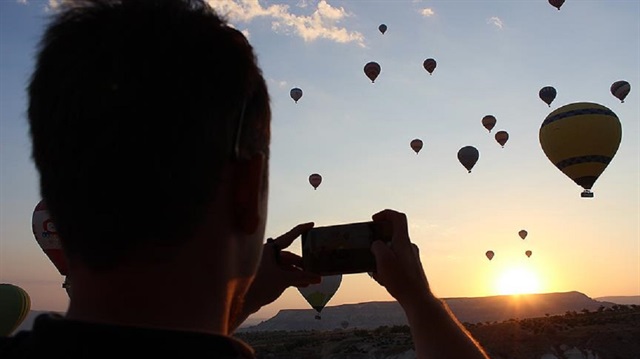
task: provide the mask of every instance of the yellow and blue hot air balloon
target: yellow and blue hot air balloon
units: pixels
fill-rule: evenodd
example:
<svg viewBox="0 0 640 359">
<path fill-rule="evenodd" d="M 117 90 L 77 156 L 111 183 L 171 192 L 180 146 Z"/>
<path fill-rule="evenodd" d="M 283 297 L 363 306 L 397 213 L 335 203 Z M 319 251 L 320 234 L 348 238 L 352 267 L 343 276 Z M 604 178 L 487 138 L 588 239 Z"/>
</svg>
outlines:
<svg viewBox="0 0 640 359">
<path fill-rule="evenodd" d="M 323 309 L 339 288 L 342 280 L 342 275 L 335 275 L 331 276 L 323 276 L 320 283 L 310 285 L 306 287 L 298 287 L 299 291 L 310 305 L 317 311 L 316 319 L 321 319 L 320 314 Z"/>
<path fill-rule="evenodd" d="M 595 103 L 579 102 L 563 106 L 550 113 L 543 122 L 539 132 L 539 138 L 542 149 L 551 162 L 560 170 L 577 184 L 584 188 L 583 197 L 594 197 L 591 188 L 609 164 L 618 150 L 621 139 L 622 131 L 621 124 L 616 114 L 607 107 Z"/>
<path fill-rule="evenodd" d="M 6 283 L 2 283 L 0 286 L 0 336 L 7 336 L 11 335 L 26 317 L 30 310 L 30 298 L 26 291 L 15 285 Z"/>
</svg>

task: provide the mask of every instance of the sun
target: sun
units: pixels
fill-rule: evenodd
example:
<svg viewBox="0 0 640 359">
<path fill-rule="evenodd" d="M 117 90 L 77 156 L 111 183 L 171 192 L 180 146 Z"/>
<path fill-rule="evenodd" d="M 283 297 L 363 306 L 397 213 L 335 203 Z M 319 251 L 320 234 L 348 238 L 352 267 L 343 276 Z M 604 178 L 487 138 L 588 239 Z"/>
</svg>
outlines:
<svg viewBox="0 0 640 359">
<path fill-rule="evenodd" d="M 532 271 L 530 269 L 521 267 L 513 267 L 505 270 L 497 280 L 497 288 L 498 294 L 506 295 L 540 293 L 540 282 L 537 275 Z"/>
</svg>

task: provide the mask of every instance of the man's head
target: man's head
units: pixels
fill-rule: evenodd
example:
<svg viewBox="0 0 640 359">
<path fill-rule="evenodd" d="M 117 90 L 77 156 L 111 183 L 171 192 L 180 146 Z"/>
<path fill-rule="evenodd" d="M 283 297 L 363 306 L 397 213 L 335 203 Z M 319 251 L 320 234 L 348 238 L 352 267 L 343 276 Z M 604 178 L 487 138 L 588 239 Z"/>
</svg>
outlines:
<svg viewBox="0 0 640 359">
<path fill-rule="evenodd" d="M 269 95 L 252 48 L 241 33 L 230 27 L 201 0 L 86 0 L 71 2 L 58 12 L 43 37 L 29 91 L 28 115 L 33 146 L 32 154 L 40 174 L 41 192 L 61 236 L 67 255 L 96 270 L 107 269 L 127 259 L 127 255 L 148 246 L 173 247 L 190 238 L 205 216 L 208 207 L 214 199 L 223 168 L 233 161 L 241 161 L 260 153 L 268 158 L 270 119 Z"/>
</svg>

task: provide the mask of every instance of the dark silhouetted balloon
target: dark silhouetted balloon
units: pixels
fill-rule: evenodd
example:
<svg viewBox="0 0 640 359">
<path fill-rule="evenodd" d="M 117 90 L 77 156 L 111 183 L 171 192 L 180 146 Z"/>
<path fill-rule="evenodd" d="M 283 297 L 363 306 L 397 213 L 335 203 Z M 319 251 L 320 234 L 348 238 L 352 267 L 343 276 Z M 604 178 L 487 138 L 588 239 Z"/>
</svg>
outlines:
<svg viewBox="0 0 640 359">
<path fill-rule="evenodd" d="M 557 92 L 555 88 L 550 86 L 547 86 L 542 88 L 539 92 L 539 96 L 542 101 L 546 103 L 550 107 L 551 104 L 554 100 L 556 98 Z"/>
<path fill-rule="evenodd" d="M 303 91 L 299 88 L 292 88 L 290 91 L 290 97 L 297 103 L 300 98 L 302 97 L 303 93 Z"/>
<path fill-rule="evenodd" d="M 322 181 L 322 177 L 320 174 L 314 173 L 309 176 L 309 182 L 316 190 L 319 185 L 320 185 Z"/>
<path fill-rule="evenodd" d="M 549 4 L 550 4 L 555 7 L 559 10 L 565 1 L 566 0 L 549 0 Z"/>
<path fill-rule="evenodd" d="M 380 24 L 378 28 L 381 33 L 384 34 L 387 30 L 387 25 L 383 24 Z"/>
<path fill-rule="evenodd" d="M 550 161 L 567 176 L 584 189 L 582 197 L 593 197 L 591 189 L 595 182 L 607 167 L 615 155 L 621 142 L 622 130 L 620 121 L 615 113 L 606 107 L 595 103 L 581 102 L 566 105 L 559 108 L 549 114 L 542 123 L 539 133 L 539 141 L 544 152 Z"/>
<path fill-rule="evenodd" d="M 436 61 L 432 58 L 428 58 L 423 62 L 423 66 L 426 71 L 430 74 L 432 74 L 435 69 L 437 65 Z"/>
<path fill-rule="evenodd" d="M 490 133 L 495 126 L 497 121 L 495 117 L 492 115 L 487 115 L 482 118 L 482 124 Z"/>
<path fill-rule="evenodd" d="M 624 100 L 629 93 L 631 88 L 630 89 L 630 84 L 626 81 L 620 80 L 622 81 L 617 81 L 612 84 L 610 88 L 612 95 L 619 99 L 624 104 Z"/>
<path fill-rule="evenodd" d="M 494 252 L 491 250 L 490 250 L 485 253 L 486 257 L 491 261 L 494 256 Z"/>
<path fill-rule="evenodd" d="M 368 78 L 374 83 L 376 78 L 378 77 L 381 71 L 380 65 L 378 63 L 374 62 L 370 62 L 365 65 L 364 70 L 365 73 Z"/>
<path fill-rule="evenodd" d="M 509 138 L 509 134 L 505 131 L 500 131 L 495 134 L 495 139 L 503 148 Z"/>
<path fill-rule="evenodd" d="M 418 154 L 421 149 L 422 149 L 423 145 L 423 141 L 419 139 L 415 139 L 410 142 L 410 144 L 411 148 Z"/>
<path fill-rule="evenodd" d="M 532 255 L 532 251 L 531 250 L 527 250 L 525 253 L 527 257 L 530 257 Z"/>
<path fill-rule="evenodd" d="M 470 174 L 472 169 L 477 162 L 479 158 L 479 151 L 475 147 L 471 146 L 465 146 L 459 150 L 457 155 L 458 159 L 463 166 L 467 169 Z"/>
<path fill-rule="evenodd" d="M 523 229 L 518 232 L 519 236 L 524 240 L 527 237 L 528 233 L 527 231 Z"/>
</svg>

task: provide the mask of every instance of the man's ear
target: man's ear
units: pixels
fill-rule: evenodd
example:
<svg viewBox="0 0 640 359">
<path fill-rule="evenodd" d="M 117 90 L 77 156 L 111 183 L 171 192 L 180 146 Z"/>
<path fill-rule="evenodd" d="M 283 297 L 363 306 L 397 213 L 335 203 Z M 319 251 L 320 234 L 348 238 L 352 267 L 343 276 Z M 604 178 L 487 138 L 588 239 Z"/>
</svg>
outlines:
<svg viewBox="0 0 640 359">
<path fill-rule="evenodd" d="M 239 160 L 236 164 L 234 183 L 235 223 L 237 229 L 246 234 L 252 234 L 257 230 L 261 220 L 262 213 L 261 202 L 263 195 L 263 181 L 265 176 L 264 171 L 266 171 L 266 155 L 259 153 L 254 155 L 249 159 L 243 160 Z"/>
</svg>

